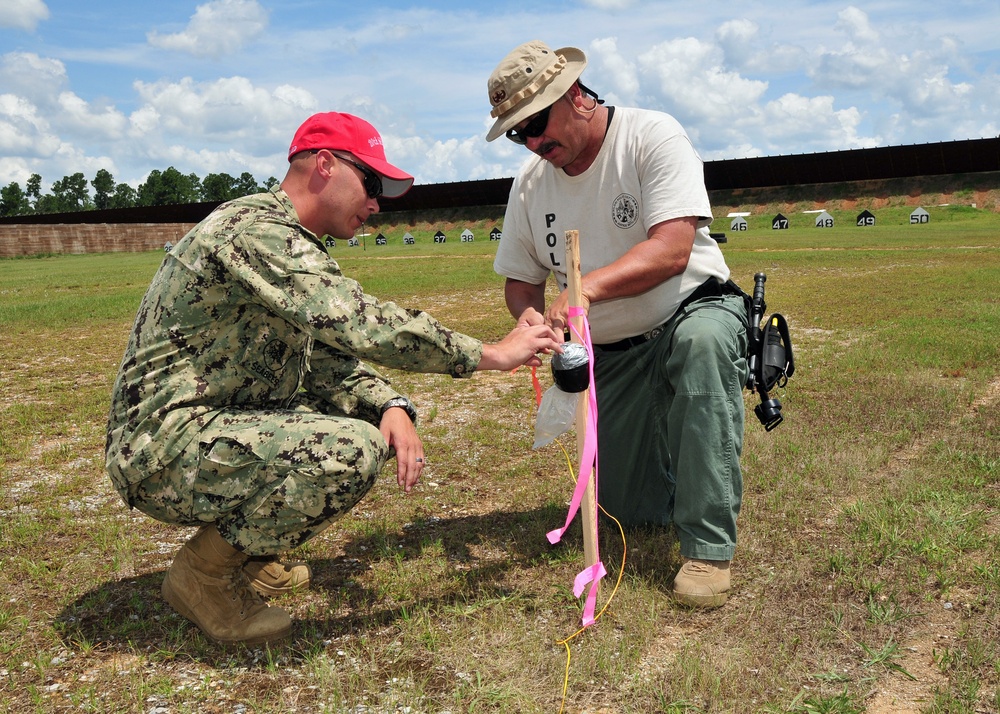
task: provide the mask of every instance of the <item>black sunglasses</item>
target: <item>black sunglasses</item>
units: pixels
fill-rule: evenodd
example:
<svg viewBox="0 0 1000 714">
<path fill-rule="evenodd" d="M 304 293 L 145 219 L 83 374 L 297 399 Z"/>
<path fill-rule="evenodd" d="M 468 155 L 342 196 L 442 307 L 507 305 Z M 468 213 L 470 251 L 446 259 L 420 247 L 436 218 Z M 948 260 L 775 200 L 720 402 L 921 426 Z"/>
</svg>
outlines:
<svg viewBox="0 0 1000 714">
<path fill-rule="evenodd" d="M 527 143 L 528 138 L 534 138 L 542 135 L 546 131 L 550 111 L 553 105 L 549 106 L 537 113 L 521 128 L 513 128 L 506 131 L 506 137 L 515 143 L 522 145 Z"/>
<path fill-rule="evenodd" d="M 528 138 L 534 138 L 542 135 L 546 130 L 550 111 L 554 104 L 547 107 L 533 116 L 524 127 L 520 129 L 514 128 L 506 131 L 507 138 L 516 143 L 522 145 L 526 144 Z M 604 100 L 599 98 L 597 94 L 582 84 L 582 82 L 576 81 L 582 93 L 589 95 L 599 104 L 604 105 Z"/>
<path fill-rule="evenodd" d="M 338 158 L 356 167 L 363 174 L 363 184 L 369 198 L 376 199 L 383 195 L 383 186 L 381 177 L 369 168 L 358 162 L 340 155 L 333 154 Z"/>
</svg>

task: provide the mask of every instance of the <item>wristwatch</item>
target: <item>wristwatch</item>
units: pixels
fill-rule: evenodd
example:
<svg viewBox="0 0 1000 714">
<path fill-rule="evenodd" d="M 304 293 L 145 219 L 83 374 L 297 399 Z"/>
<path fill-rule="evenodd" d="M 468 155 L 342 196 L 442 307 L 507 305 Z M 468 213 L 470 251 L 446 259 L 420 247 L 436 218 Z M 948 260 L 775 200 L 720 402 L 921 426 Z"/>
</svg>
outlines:
<svg viewBox="0 0 1000 714">
<path fill-rule="evenodd" d="M 407 414 L 411 420 L 411 421 L 415 423 L 417 418 L 417 413 L 411 402 L 406 397 L 397 397 L 389 400 L 382 405 L 379 415 L 381 419 L 385 412 L 389 409 L 395 407 L 402 408 Z"/>
</svg>

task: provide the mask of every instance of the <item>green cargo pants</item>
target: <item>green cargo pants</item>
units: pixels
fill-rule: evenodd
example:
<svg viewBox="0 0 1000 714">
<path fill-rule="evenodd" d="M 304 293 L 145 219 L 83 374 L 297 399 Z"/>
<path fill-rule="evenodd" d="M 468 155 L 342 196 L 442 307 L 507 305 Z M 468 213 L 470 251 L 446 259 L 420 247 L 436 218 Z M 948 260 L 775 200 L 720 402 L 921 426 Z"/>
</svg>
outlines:
<svg viewBox="0 0 1000 714">
<path fill-rule="evenodd" d="M 660 335 L 624 351 L 595 350 L 595 376 L 598 417 L 599 476 L 598 499 L 603 508 L 626 525 L 675 525 L 682 556 L 715 560 L 731 560 L 736 544 L 736 521 L 742 498 L 741 456 L 744 426 L 743 390 L 747 373 L 746 307 L 741 296 L 704 297 L 681 310 L 664 325 Z"/>
<path fill-rule="evenodd" d="M 215 522 L 222 537 L 251 556 L 283 553 L 312 538 L 350 510 L 368 492 L 391 453 L 378 428 L 362 420 L 328 415 L 304 407 L 292 410 L 227 410 L 220 412 L 186 449 L 161 471 L 130 487 L 128 499 L 137 509 L 158 520 L 179 525 L 198 525 Z"/>
</svg>

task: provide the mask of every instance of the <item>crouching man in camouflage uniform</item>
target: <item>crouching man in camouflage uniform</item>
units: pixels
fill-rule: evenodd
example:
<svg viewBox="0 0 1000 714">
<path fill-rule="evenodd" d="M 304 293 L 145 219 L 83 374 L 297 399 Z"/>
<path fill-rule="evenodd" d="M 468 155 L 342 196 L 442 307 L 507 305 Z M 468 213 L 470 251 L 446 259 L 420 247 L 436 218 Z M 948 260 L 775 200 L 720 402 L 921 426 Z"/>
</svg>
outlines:
<svg viewBox="0 0 1000 714">
<path fill-rule="evenodd" d="M 129 506 L 165 523 L 202 526 L 177 554 L 162 583 L 164 600 L 215 641 L 257 644 L 287 637 L 291 630 L 290 615 L 260 598 L 308 586 L 311 572 L 304 564 L 282 564 L 276 556 L 309 540 L 351 509 L 369 491 L 382 467 L 395 454 L 397 483 L 409 493 L 423 467 L 423 448 L 414 426 L 416 411 L 367 361 L 395 368 L 465 377 L 478 369 L 510 369 L 522 364 L 540 364 L 536 354 L 559 349 L 556 335 L 546 326 L 516 329 L 495 345 L 447 329 L 427 313 L 376 300 L 343 274 L 324 249 L 322 236 L 349 238 L 378 207 L 379 196 L 397 197 L 409 189 L 414 178 L 387 162 L 380 135 L 369 123 L 350 115 L 331 112 L 312 116 L 299 128 L 289 150 L 289 171 L 279 187 L 222 205 L 174 246 L 157 272 L 139 308 L 113 392 L 106 448 L 106 465 L 114 485 Z"/>
</svg>

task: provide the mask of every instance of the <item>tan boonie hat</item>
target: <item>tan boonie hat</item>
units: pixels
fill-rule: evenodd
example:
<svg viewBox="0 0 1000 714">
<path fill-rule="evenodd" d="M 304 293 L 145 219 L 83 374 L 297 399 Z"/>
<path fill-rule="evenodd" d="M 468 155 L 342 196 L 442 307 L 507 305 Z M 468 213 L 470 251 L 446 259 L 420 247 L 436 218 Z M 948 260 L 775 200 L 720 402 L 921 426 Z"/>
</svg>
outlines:
<svg viewBox="0 0 1000 714">
<path fill-rule="evenodd" d="M 509 129 L 556 102 L 572 85 L 579 77 L 587 64 L 586 55 L 580 50 L 569 46 L 554 51 L 544 43 L 537 40 L 520 45 L 507 55 L 496 68 L 488 80 L 488 95 L 492 107 L 491 115 L 496 121 L 486 136 L 487 141 L 492 141 L 501 136 Z"/>
</svg>

